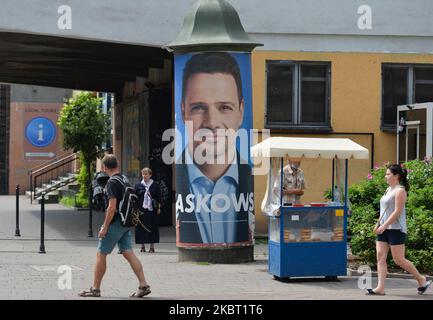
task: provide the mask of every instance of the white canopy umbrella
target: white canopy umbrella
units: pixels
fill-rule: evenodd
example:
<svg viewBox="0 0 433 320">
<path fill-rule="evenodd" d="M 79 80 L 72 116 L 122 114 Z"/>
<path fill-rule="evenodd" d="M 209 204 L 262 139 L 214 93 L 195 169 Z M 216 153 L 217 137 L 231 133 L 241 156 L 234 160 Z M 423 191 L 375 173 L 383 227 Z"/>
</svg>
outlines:
<svg viewBox="0 0 433 320">
<path fill-rule="evenodd" d="M 283 157 L 287 156 L 291 158 L 318 158 L 331 159 L 335 158 L 340 159 L 368 159 L 369 155 L 368 149 L 365 148 L 349 139 L 339 138 L 304 138 L 282 137 L 271 137 L 251 147 L 251 157 L 256 158 Z"/>
<path fill-rule="evenodd" d="M 369 151 L 365 148 L 349 139 L 341 138 L 304 138 L 282 137 L 271 137 L 257 144 L 251 148 L 251 156 L 256 159 L 271 158 L 267 176 L 267 188 L 265 196 L 262 203 L 262 212 L 268 215 L 272 215 L 279 209 L 281 194 L 277 199 L 274 195 L 274 183 L 279 177 L 279 173 L 282 167 L 278 171 L 278 167 L 283 165 L 278 158 L 310 158 L 315 159 L 319 158 L 326 159 L 336 159 L 337 184 L 341 190 L 346 190 L 347 186 L 347 177 L 344 169 L 348 168 L 342 164 L 350 159 L 369 159 Z M 347 200 L 345 196 L 345 204 Z"/>
</svg>

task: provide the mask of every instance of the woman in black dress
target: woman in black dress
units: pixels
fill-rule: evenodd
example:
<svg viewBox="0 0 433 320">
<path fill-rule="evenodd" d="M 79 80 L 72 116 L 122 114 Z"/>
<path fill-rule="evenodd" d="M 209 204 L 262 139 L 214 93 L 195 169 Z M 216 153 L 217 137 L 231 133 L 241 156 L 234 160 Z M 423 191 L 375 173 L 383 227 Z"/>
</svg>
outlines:
<svg viewBox="0 0 433 320">
<path fill-rule="evenodd" d="M 160 199 L 161 195 L 161 192 L 158 184 L 151 179 L 152 175 L 152 170 L 149 168 L 143 168 L 141 172 L 143 179 L 140 183 L 135 186 L 135 191 L 139 198 L 140 210 L 141 210 L 140 221 L 149 231 L 145 230 L 139 223 L 136 227 L 135 232 L 135 240 L 136 244 L 141 244 L 141 252 L 145 252 L 145 244 L 150 244 L 149 252 L 153 253 L 155 252 L 154 243 L 159 243 L 159 218 L 161 203 Z"/>
</svg>

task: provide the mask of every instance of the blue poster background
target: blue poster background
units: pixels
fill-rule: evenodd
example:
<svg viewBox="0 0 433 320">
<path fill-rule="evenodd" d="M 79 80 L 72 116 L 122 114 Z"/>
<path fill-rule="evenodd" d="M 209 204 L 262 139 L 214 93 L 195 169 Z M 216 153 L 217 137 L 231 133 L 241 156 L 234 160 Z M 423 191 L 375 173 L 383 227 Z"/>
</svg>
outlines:
<svg viewBox="0 0 433 320">
<path fill-rule="evenodd" d="M 175 125 L 177 130 L 181 132 L 182 136 L 182 143 L 176 143 L 175 158 L 176 160 L 181 155 L 187 144 L 188 139 L 184 136 L 185 128 L 184 122 L 182 120 L 181 103 L 182 98 L 183 80 L 182 78 L 185 65 L 190 58 L 197 53 L 188 53 L 190 54 L 176 55 L 175 58 Z M 252 90 L 251 67 L 251 53 L 228 53 L 235 59 L 239 66 L 241 75 L 243 96 L 244 96 L 244 113 L 243 122 L 240 128 L 247 129 L 249 131 L 252 127 L 253 123 L 252 110 Z M 239 143 L 239 139 L 237 139 L 237 149 L 243 159 L 247 159 L 251 166 L 252 164 L 250 157 L 249 147 L 241 149 Z M 248 135 L 249 146 L 251 145 L 251 137 Z"/>
</svg>

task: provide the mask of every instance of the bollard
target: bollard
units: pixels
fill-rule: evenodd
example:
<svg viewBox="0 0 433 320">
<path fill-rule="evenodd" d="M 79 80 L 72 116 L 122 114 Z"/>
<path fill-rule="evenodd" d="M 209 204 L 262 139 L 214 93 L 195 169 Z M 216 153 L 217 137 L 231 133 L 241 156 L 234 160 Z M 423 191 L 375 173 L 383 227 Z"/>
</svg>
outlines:
<svg viewBox="0 0 433 320">
<path fill-rule="evenodd" d="M 18 183 L 16 186 L 16 223 L 15 236 L 16 236 L 20 237 L 19 220 L 19 201 L 20 187 Z"/>
<path fill-rule="evenodd" d="M 43 192 L 41 196 L 41 228 L 40 247 L 39 252 L 40 254 L 44 254 L 46 253 L 44 243 L 44 229 L 45 211 L 45 192 Z"/>
</svg>

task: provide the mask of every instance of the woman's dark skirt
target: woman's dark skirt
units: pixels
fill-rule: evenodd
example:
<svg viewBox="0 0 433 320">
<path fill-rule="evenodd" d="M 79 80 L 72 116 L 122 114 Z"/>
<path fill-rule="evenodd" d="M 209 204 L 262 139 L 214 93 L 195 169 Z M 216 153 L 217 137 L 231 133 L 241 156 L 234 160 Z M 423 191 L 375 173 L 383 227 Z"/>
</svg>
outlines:
<svg viewBox="0 0 433 320">
<path fill-rule="evenodd" d="M 141 223 L 151 232 L 146 231 L 139 223 L 135 228 L 135 243 L 140 244 L 159 243 L 159 216 L 155 210 L 151 211 L 145 210 L 141 212 L 140 219 Z"/>
</svg>

